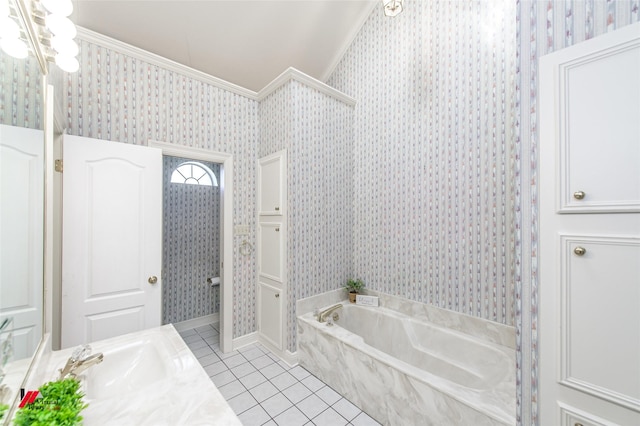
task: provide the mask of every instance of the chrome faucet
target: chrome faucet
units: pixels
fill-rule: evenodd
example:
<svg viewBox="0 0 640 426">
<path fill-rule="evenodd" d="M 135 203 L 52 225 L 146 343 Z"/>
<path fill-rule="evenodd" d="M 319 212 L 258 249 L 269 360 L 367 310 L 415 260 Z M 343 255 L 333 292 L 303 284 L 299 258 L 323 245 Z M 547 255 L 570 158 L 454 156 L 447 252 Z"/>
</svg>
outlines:
<svg viewBox="0 0 640 426">
<path fill-rule="evenodd" d="M 342 303 L 339 303 L 319 312 L 318 317 L 318 321 L 321 322 L 325 322 L 327 317 L 332 314 L 332 313 L 338 309 L 343 307 Z"/>
<path fill-rule="evenodd" d="M 101 352 L 90 356 L 91 348 L 89 345 L 84 345 L 75 349 L 65 365 L 60 371 L 60 375 L 58 380 L 62 380 L 67 376 L 75 377 L 90 367 L 103 361 L 103 355 Z"/>
</svg>

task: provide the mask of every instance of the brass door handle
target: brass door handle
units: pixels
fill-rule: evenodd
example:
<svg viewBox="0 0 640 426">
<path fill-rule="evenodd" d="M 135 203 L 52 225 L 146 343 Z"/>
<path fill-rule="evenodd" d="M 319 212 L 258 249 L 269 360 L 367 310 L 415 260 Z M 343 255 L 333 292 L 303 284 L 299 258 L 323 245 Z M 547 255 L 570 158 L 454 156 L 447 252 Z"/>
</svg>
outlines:
<svg viewBox="0 0 640 426">
<path fill-rule="evenodd" d="M 582 247 L 575 247 L 573 251 L 574 251 L 575 255 L 579 256 L 583 256 L 586 252 L 586 249 Z"/>
<path fill-rule="evenodd" d="M 153 284 L 152 285 L 157 283 L 158 279 L 156 276 L 150 276 L 148 279 L 149 284 Z"/>
</svg>

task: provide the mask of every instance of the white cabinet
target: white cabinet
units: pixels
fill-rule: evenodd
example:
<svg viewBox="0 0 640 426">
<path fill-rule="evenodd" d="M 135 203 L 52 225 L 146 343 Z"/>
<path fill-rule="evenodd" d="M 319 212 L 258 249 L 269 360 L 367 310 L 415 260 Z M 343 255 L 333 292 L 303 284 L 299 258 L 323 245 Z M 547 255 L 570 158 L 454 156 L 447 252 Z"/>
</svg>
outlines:
<svg viewBox="0 0 640 426">
<path fill-rule="evenodd" d="M 640 78 L 640 23 L 543 57 L 541 63 L 540 240 L 539 252 L 540 330 L 540 425 L 640 425 Z"/>
<path fill-rule="evenodd" d="M 287 270 L 286 266 L 287 234 L 286 198 L 287 188 L 286 170 L 287 158 L 286 151 L 283 150 L 263 158 L 258 161 L 258 222 L 257 245 L 257 267 L 258 271 L 257 284 L 257 311 L 259 339 L 264 344 L 283 356 L 283 338 L 286 325 L 284 321 L 287 304 Z"/>
</svg>

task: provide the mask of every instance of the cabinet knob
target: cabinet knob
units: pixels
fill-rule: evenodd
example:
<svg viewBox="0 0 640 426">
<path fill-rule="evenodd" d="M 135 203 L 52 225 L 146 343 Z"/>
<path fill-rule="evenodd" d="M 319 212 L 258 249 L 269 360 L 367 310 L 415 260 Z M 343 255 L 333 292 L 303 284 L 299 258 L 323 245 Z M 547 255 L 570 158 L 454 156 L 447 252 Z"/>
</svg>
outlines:
<svg viewBox="0 0 640 426">
<path fill-rule="evenodd" d="M 280 297 L 279 293 L 276 293 L 275 296 L 275 298 L 279 298 Z"/>
<path fill-rule="evenodd" d="M 576 422 L 575 424 L 574 422 L 574 426 L 583 426 L 583 424 L 581 423 Z"/>
<path fill-rule="evenodd" d="M 585 196 L 585 192 L 583 191 L 575 191 L 573 195 L 575 199 L 580 200 L 582 200 Z"/>
<path fill-rule="evenodd" d="M 275 211 L 279 211 L 279 207 L 275 207 Z"/>
<path fill-rule="evenodd" d="M 586 252 L 586 249 L 582 247 L 575 247 L 573 251 L 574 251 L 575 255 L 579 256 L 583 256 Z"/>
<path fill-rule="evenodd" d="M 152 284 L 156 284 L 158 280 L 156 276 L 150 276 L 148 279 L 148 283 L 154 285 Z"/>
</svg>

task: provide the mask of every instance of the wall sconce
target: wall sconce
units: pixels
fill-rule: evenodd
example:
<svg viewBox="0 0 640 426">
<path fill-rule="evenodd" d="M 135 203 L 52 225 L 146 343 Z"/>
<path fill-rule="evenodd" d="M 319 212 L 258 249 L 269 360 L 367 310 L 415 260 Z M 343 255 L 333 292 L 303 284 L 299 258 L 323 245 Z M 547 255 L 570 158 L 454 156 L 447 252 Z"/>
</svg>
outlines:
<svg viewBox="0 0 640 426">
<path fill-rule="evenodd" d="M 403 0 L 382 0 L 384 7 L 384 12 L 385 16 L 393 17 L 399 15 L 403 10 Z"/>
<path fill-rule="evenodd" d="M 77 34 L 77 30 L 73 22 L 67 17 L 73 12 L 73 6 L 71 0 L 0 0 L 0 48 L 11 56 L 18 58 L 26 57 L 30 49 L 38 61 L 43 74 L 48 74 L 48 63 L 53 62 L 61 69 L 68 72 L 74 72 L 78 70 L 79 64 L 76 58 L 79 50 L 77 43 L 73 40 Z"/>
</svg>

